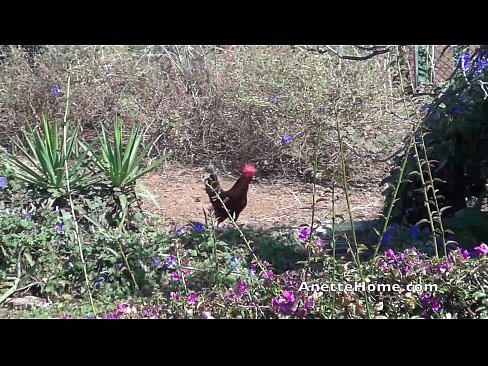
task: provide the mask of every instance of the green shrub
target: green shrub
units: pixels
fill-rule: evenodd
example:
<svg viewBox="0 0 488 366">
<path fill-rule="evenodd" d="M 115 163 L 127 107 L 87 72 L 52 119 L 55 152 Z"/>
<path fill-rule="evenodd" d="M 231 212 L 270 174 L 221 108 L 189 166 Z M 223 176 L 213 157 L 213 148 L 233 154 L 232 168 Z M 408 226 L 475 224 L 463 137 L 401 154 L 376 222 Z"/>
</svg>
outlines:
<svg viewBox="0 0 488 366">
<path fill-rule="evenodd" d="M 418 166 L 420 162 L 431 213 L 437 223 L 439 214 L 433 194 L 435 189 L 437 204 L 442 210 L 444 228 L 449 233 L 455 233 L 457 238 L 463 242 L 469 241 L 473 245 L 488 239 L 488 232 L 484 223 L 487 219 L 486 212 L 480 212 L 486 195 L 486 180 L 488 176 L 488 157 L 485 146 L 488 141 L 488 104 L 486 100 L 487 91 L 484 83 L 488 76 L 486 56 L 479 54 L 470 61 L 470 56 L 465 53 L 460 56 L 459 63 L 460 67 L 454 75 L 447 88 L 435 98 L 431 104 L 426 104 L 422 110 L 428 111 L 420 128 L 415 135 L 415 141 L 418 157 L 414 148 L 410 148 L 402 178 L 400 178 L 401 166 L 405 155 L 397 157 L 394 163 L 396 167 L 383 182 L 390 186 L 384 191 L 386 196 L 385 215 L 393 199 L 396 199 L 391 216 L 393 222 L 413 225 L 423 219 L 429 218 L 424 191 Z M 394 198 L 394 187 L 399 179 L 403 179 L 398 193 Z M 433 182 L 430 177 L 428 166 L 432 175 Z"/>
</svg>

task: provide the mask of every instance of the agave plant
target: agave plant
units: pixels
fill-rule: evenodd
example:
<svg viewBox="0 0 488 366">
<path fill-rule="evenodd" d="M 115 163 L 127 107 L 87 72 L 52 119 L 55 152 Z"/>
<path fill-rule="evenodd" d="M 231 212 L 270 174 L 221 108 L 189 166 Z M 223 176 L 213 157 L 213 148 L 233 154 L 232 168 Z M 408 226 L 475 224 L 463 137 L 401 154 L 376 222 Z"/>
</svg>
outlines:
<svg viewBox="0 0 488 366">
<path fill-rule="evenodd" d="M 42 189 L 51 191 L 62 195 L 67 193 L 68 183 L 71 190 L 88 185 L 94 180 L 93 172 L 83 168 L 87 152 L 79 154 L 78 143 L 78 127 L 71 131 L 68 125 L 64 125 L 63 134 L 59 133 L 58 123 L 50 124 L 48 118 L 43 116 L 43 134 L 38 130 L 34 130 L 29 124 L 24 135 L 27 145 L 26 147 L 12 139 L 13 144 L 15 144 L 21 153 L 21 158 L 9 153 L 8 162 L 12 165 L 15 177 L 28 184 L 35 189 Z M 67 171 L 65 166 L 66 162 L 68 166 Z"/>
<path fill-rule="evenodd" d="M 115 187 L 122 188 L 133 186 L 137 179 L 152 171 L 168 157 L 168 155 L 164 155 L 146 167 L 141 169 L 140 165 L 142 161 L 155 141 L 154 139 L 148 143 L 142 151 L 138 153 L 143 135 L 142 129 L 138 127 L 132 127 L 125 147 L 123 145 L 122 124 L 116 119 L 114 126 L 113 145 L 110 140 L 106 130 L 102 124 L 101 128 L 102 132 L 99 138 L 102 153 L 101 156 L 94 153 L 87 145 L 82 143 L 82 145 L 94 163 L 103 173 L 109 182 Z"/>
</svg>

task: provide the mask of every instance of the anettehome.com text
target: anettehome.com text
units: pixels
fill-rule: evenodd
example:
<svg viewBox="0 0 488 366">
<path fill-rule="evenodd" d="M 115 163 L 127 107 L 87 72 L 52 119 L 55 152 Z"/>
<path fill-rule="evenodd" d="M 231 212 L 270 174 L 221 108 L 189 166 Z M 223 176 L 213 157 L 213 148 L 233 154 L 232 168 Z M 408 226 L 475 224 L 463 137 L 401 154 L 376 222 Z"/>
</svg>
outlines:
<svg viewBox="0 0 488 366">
<path fill-rule="evenodd" d="M 316 291 L 327 292 L 331 291 L 335 292 L 354 291 L 354 292 L 361 291 L 381 291 L 388 292 L 390 291 L 399 292 L 403 289 L 401 285 L 397 284 L 380 284 L 360 282 L 350 283 L 345 283 L 315 284 L 307 284 L 306 282 L 302 282 L 298 291 L 303 291 L 312 292 Z M 412 283 L 407 285 L 405 289 L 412 292 L 433 292 L 437 291 L 437 284 L 416 284 Z"/>
</svg>

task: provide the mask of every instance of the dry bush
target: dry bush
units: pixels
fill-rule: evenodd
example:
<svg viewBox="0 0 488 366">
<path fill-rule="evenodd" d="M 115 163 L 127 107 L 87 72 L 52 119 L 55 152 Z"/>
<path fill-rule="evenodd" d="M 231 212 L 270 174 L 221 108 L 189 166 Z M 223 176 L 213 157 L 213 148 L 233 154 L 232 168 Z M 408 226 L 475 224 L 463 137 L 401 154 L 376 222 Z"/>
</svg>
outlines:
<svg viewBox="0 0 488 366">
<path fill-rule="evenodd" d="M 147 140 L 160 135 L 156 148 L 151 153 L 153 158 L 170 149 L 176 162 L 201 166 L 211 160 L 222 169 L 236 168 L 244 161 L 254 162 L 261 173 L 276 176 L 303 177 L 304 170 L 310 167 L 318 124 L 322 124 L 319 160 L 324 179 L 331 178 L 330 172 L 339 164 L 332 95 L 340 95 L 340 121 L 346 144 L 345 148 L 349 163 L 348 172 L 352 184 L 378 183 L 387 168 L 376 161 L 396 150 L 408 128 L 404 121 L 388 111 L 393 111 L 399 116 L 407 113 L 397 101 L 399 90 L 392 76 L 392 54 L 384 55 L 365 61 L 340 61 L 333 55 L 312 53 L 287 46 L 45 46 L 33 56 L 18 48 L 4 46 L 0 70 L 0 124 L 3 134 L 17 134 L 27 122 L 40 122 L 41 114 L 46 114 L 52 119 L 61 119 L 64 114 L 67 78 L 71 75 L 69 118 L 80 125 L 86 138 L 93 138 L 100 122 L 110 127 L 117 114 L 125 124 L 139 123 L 147 128 Z M 290 144 L 282 144 L 279 137 L 290 133 L 295 140 Z M 54 97 L 52 89 L 56 85 L 60 86 L 61 93 Z M 0 143 L 5 143 L 6 137 L 0 135 Z"/>
</svg>

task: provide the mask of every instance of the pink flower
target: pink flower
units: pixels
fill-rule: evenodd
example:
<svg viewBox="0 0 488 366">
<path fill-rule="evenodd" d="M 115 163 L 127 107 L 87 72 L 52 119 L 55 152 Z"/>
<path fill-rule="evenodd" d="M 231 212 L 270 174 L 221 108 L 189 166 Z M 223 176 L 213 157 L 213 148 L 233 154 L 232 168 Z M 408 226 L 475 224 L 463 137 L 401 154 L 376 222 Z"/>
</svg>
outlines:
<svg viewBox="0 0 488 366">
<path fill-rule="evenodd" d="M 179 300 L 180 296 L 178 293 L 172 291 L 171 293 L 170 291 L 170 298 L 174 300 Z"/>
<path fill-rule="evenodd" d="M 310 228 L 306 227 L 303 227 L 299 232 L 299 240 L 302 241 L 306 241 L 308 238 L 311 232 Z"/>
<path fill-rule="evenodd" d="M 487 245 L 484 243 L 483 243 L 478 246 L 474 248 L 478 253 L 480 255 L 486 255 L 488 252 L 488 245 Z"/>
<path fill-rule="evenodd" d="M 395 259 L 395 255 L 393 250 L 390 248 L 385 251 L 385 255 L 388 259 L 393 260 L 391 259 Z"/>
<path fill-rule="evenodd" d="M 180 279 L 179 274 L 176 272 L 175 272 L 171 274 L 170 277 L 172 280 L 177 281 Z"/>
<path fill-rule="evenodd" d="M 282 292 L 283 297 L 287 300 L 285 301 L 287 301 L 292 304 L 295 302 L 295 299 L 293 290 L 288 290 L 290 291 L 284 290 Z"/>
<path fill-rule="evenodd" d="M 198 300 L 198 296 L 194 293 L 192 293 L 188 296 L 187 301 L 190 303 L 196 303 Z"/>
<path fill-rule="evenodd" d="M 237 294 L 242 294 L 246 293 L 247 289 L 247 286 L 245 282 L 244 282 L 240 279 L 238 279 L 236 283 L 236 290 Z"/>
<path fill-rule="evenodd" d="M 380 268 L 387 269 L 388 267 L 388 266 L 387 262 L 382 259 L 380 259 L 379 263 L 378 263 L 380 267 Z"/>
<path fill-rule="evenodd" d="M 467 259 L 470 258 L 470 255 L 468 250 L 462 250 L 462 248 L 458 247 L 454 251 L 460 255 L 462 255 L 463 259 Z"/>
<path fill-rule="evenodd" d="M 126 309 L 128 305 L 126 304 L 121 304 L 117 305 L 117 308 L 116 313 L 120 315 L 125 313 L 126 311 Z"/>
<path fill-rule="evenodd" d="M 438 299 L 433 299 L 431 303 L 431 307 L 434 312 L 438 312 L 440 309 L 440 303 Z"/>
<path fill-rule="evenodd" d="M 317 238 L 316 243 L 317 246 L 321 246 L 323 244 L 321 238 Z"/>
<path fill-rule="evenodd" d="M 450 266 L 446 263 L 444 262 L 440 264 L 437 267 L 437 268 L 441 273 L 445 273 L 449 267 Z"/>
</svg>

